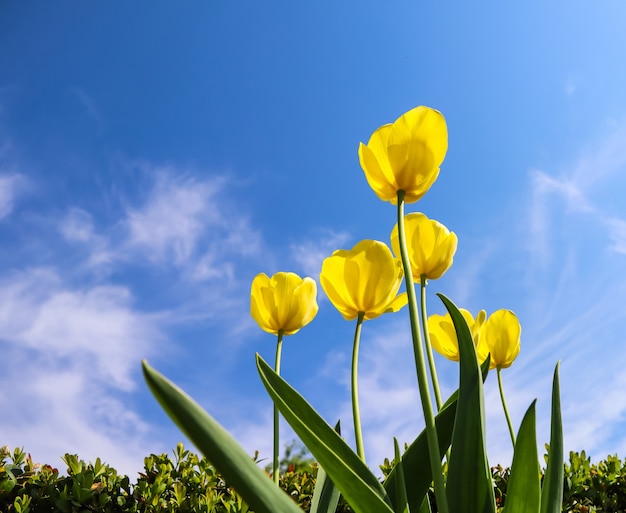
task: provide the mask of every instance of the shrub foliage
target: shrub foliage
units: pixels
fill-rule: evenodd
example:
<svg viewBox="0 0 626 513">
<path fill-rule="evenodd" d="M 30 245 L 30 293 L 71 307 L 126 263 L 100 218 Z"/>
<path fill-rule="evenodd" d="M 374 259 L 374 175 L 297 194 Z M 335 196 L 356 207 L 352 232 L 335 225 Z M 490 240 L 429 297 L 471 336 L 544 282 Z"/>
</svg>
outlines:
<svg viewBox="0 0 626 513">
<path fill-rule="evenodd" d="M 93 463 L 86 463 L 74 455 L 66 454 L 62 459 L 67 468 L 63 473 L 53 466 L 34 463 L 25 450 L 0 447 L 0 511 L 8 513 L 131 513 L 179 512 L 184 513 L 252 513 L 240 497 L 207 460 L 186 449 L 179 442 L 171 457 L 165 454 L 148 456 L 144 461 L 144 469 L 132 483 L 128 476 L 118 474 L 116 470 L 98 459 Z M 563 511 L 568 513 L 615 512 L 626 512 L 626 460 L 622 461 L 616 456 L 610 456 L 596 464 L 583 452 L 571 452 L 565 467 Z M 302 509 L 309 512 L 317 468 L 305 453 L 294 451 L 295 445 L 287 447 L 286 456 L 281 463 L 282 468 L 280 485 Z M 491 468 L 498 509 L 505 504 L 509 469 L 498 466 Z M 386 460 L 380 468 L 385 475 L 393 468 L 394 462 Z M 353 511 L 341 500 L 337 512 L 344 513 Z M 258 461 L 258 454 L 254 454 L 254 461 Z M 432 511 L 437 511 L 433 500 Z"/>
</svg>

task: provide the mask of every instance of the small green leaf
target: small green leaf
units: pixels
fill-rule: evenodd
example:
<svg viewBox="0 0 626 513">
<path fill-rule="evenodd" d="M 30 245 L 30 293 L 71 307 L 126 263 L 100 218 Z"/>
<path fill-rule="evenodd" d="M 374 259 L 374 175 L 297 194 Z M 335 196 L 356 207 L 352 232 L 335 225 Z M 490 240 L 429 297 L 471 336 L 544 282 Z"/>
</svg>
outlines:
<svg viewBox="0 0 626 513">
<path fill-rule="evenodd" d="M 394 509 L 396 513 L 409 513 L 409 507 L 407 499 L 406 484 L 403 469 L 402 459 L 397 439 L 394 436 L 394 458 L 396 462 L 395 468 L 397 468 L 397 478 L 395 481 L 395 494 L 396 500 L 394 503 Z"/>
<path fill-rule="evenodd" d="M 535 423 L 535 400 L 528 409 L 522 421 L 517 437 L 507 489 L 506 501 L 503 513 L 539 513 L 541 500 L 540 481 L 540 471 L 538 459 Z"/>
<path fill-rule="evenodd" d="M 335 513 L 339 502 L 340 493 L 321 466 L 318 463 L 318 469 L 311 505 L 310 513 Z M 340 422 L 339 420 L 335 426 L 335 430 L 340 436 Z"/>
<path fill-rule="evenodd" d="M 541 505 L 541 513 L 560 513 L 562 510 L 564 466 L 562 420 L 560 404 L 559 365 L 557 362 L 554 372 L 552 394 L 551 421 L 551 431 L 547 466 L 542 490 Z"/>
<path fill-rule="evenodd" d="M 183 391 L 149 366 L 145 360 L 141 363 L 145 379 L 152 393 L 170 417 L 183 432 L 223 475 L 226 480 L 234 487 L 252 509 L 258 513 L 302 513 L 301 509 L 281 490 L 272 482 L 222 426 L 218 423 Z"/>
<path fill-rule="evenodd" d="M 449 509 L 452 512 L 475 513 L 496 513 L 496 508 L 490 470 L 486 452 L 484 404 L 483 389 L 480 369 L 471 333 L 466 321 L 455 305 L 444 295 L 438 294 L 450 314 L 457 334 L 460 356 L 460 381 L 458 405 L 453 434 L 446 489 Z"/>
<path fill-rule="evenodd" d="M 359 457 L 346 443 L 300 395 L 285 381 L 257 354 L 257 367 L 262 381 L 277 407 L 285 419 L 311 452 L 356 513 L 394 513 L 386 492 L 378 480 Z"/>
</svg>

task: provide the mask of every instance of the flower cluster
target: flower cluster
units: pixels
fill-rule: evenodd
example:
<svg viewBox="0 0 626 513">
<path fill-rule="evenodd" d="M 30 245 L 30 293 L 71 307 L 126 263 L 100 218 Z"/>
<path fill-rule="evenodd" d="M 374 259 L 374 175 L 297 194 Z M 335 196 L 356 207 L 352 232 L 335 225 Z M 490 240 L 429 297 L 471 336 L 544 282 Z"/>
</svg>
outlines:
<svg viewBox="0 0 626 513">
<path fill-rule="evenodd" d="M 401 309 L 413 295 L 413 280 L 421 285 L 423 318 L 426 318 L 425 287 L 427 281 L 441 278 L 452 265 L 458 242 L 457 236 L 441 223 L 419 212 L 404 214 L 404 204 L 418 201 L 436 181 L 447 150 L 448 139 L 445 119 L 441 112 L 422 106 L 408 111 L 391 124 L 383 125 L 373 133 L 367 145 L 360 143 L 358 154 L 366 179 L 378 197 L 398 206 L 399 218 L 390 235 L 390 249 L 383 241 L 361 240 L 351 249 L 339 249 L 323 261 L 319 278 L 323 290 L 334 306 L 346 320 L 357 320 L 352 363 L 352 396 L 357 452 L 364 459 L 358 402 L 358 357 L 361 323 Z M 283 335 L 291 335 L 310 322 L 318 311 L 314 279 L 300 277 L 292 273 L 277 273 L 271 279 L 260 273 L 253 281 L 251 293 L 251 314 L 263 330 L 280 336 L 275 371 L 280 368 L 280 343 Z M 490 356 L 490 367 L 500 369 L 509 367 L 519 352 L 521 328 L 513 311 L 499 310 L 487 319 L 484 310 L 475 318 L 466 310 L 460 310 L 472 332 L 479 362 Z M 421 325 L 438 409 L 442 407 L 432 348 L 447 358 L 458 362 L 459 352 L 455 329 L 449 314 L 432 316 Z M 419 361 L 421 348 L 421 333 L 415 322 L 412 326 L 419 374 L 424 374 Z M 398 293 L 405 277 L 407 292 Z"/>
<path fill-rule="evenodd" d="M 250 314 L 264 331 L 277 336 L 275 365 L 273 369 L 257 354 L 257 370 L 274 403 L 273 480 L 278 485 L 279 411 L 320 464 L 310 513 L 334 513 L 341 493 L 355 513 L 393 513 L 399 511 L 430 511 L 429 486 L 433 488 L 438 513 L 496 513 L 496 504 L 485 442 L 483 382 L 490 368 L 496 370 L 502 404 L 514 450 L 505 508 L 509 511 L 560 511 L 563 494 L 563 442 L 557 365 L 553 381 L 550 440 L 545 478 L 541 483 L 535 429 L 535 402 L 531 404 L 523 418 L 516 438 L 504 396 L 501 371 L 511 365 L 520 351 L 521 326 L 513 311 L 500 309 L 488 316 L 484 309 L 474 316 L 439 293 L 448 313 L 428 316 L 426 305 L 428 281 L 440 279 L 452 266 L 458 243 L 457 235 L 441 223 L 418 212 L 404 214 L 405 205 L 419 200 L 436 181 L 447 150 L 448 140 L 445 118 L 438 111 L 424 106 L 413 109 L 375 131 L 367 144 L 359 145 L 358 155 L 366 179 L 379 198 L 397 207 L 397 218 L 387 243 L 375 240 L 362 240 L 349 249 L 338 249 L 322 261 L 319 279 L 323 291 L 345 320 L 355 321 L 351 368 L 351 397 L 355 450 L 279 375 L 283 336 L 295 334 L 314 319 L 318 311 L 316 281 L 281 271 L 271 277 L 261 273 L 253 279 L 250 295 Z M 358 362 L 361 333 L 364 323 L 407 306 L 419 394 L 424 420 L 424 430 L 403 452 L 394 438 L 395 466 L 382 483 L 367 467 L 361 426 L 358 387 Z M 144 372 L 150 388 L 172 418 L 238 490 L 252 510 L 262 513 L 302 513 L 257 467 L 239 445 L 191 399 L 144 363 Z M 449 360 L 459 361 L 459 387 L 444 404 L 440 394 L 433 349 Z M 442 461 L 445 456 L 447 468 L 445 476 Z"/>
</svg>

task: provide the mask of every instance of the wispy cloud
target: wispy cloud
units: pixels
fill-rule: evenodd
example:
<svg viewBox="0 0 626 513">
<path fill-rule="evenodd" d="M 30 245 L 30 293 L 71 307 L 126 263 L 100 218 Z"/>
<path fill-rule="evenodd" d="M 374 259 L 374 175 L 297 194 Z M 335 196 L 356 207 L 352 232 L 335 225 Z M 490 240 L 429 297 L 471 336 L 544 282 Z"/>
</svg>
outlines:
<svg viewBox="0 0 626 513">
<path fill-rule="evenodd" d="M 140 381 L 138 361 L 175 350 L 168 336 L 173 326 L 197 324 L 199 312 L 219 325 L 229 323 L 228 315 L 220 318 L 220 311 L 239 318 L 248 307 L 242 299 L 235 305 L 226 292 L 241 281 L 237 274 L 245 260 L 259 257 L 262 238 L 244 216 L 234 216 L 226 203 L 216 196 L 224 182 L 219 179 L 202 179 L 170 170 L 155 174 L 144 199 L 130 197 L 113 217 L 104 218 L 99 212 L 71 206 L 55 221 L 57 230 L 49 231 L 50 219 L 36 216 L 26 228 L 51 249 L 50 255 L 63 254 L 62 258 L 50 260 L 46 268 L 25 260 L 15 261 L 11 271 L 0 273 L 0 346 L 8 370 L 0 376 L 0 386 L 14 391 L 0 400 L 3 413 L 0 423 L 4 444 L 25 445 L 37 460 L 54 462 L 65 452 L 77 452 L 85 459 L 105 456 L 121 471 L 134 472 L 154 445 L 151 425 L 142 421 L 133 402 Z M 159 277 L 159 285 L 175 290 L 184 281 L 186 294 L 174 294 L 172 306 L 144 308 L 145 300 L 133 282 L 125 279 L 123 274 L 142 260 L 150 264 L 142 268 L 148 278 L 159 274 L 163 266 L 176 271 Z M 213 287 L 200 287 L 207 279 L 221 284 Z M 247 322 L 230 322 L 239 331 Z"/>
<path fill-rule="evenodd" d="M 626 442 L 615 436 L 623 425 L 626 402 L 610 391 L 623 388 L 626 359 L 621 327 L 626 320 L 626 313 L 619 307 L 626 299 L 626 284 L 622 279 L 626 249 L 626 212 L 622 203 L 612 203 L 614 191 L 623 185 L 622 177 L 626 170 L 625 129 L 618 124 L 605 138 L 579 152 L 578 157 L 562 164 L 553 172 L 533 170 L 530 174 L 528 204 L 521 203 L 516 215 L 519 219 L 532 221 L 526 226 L 526 236 L 509 250 L 511 256 L 518 250 L 531 258 L 521 268 L 526 269 L 523 307 L 518 312 L 523 319 L 522 354 L 507 374 L 512 397 L 528 399 L 529 392 L 549 406 L 551 367 L 562 358 L 561 372 L 566 446 L 574 451 L 584 449 L 594 457 L 601 457 L 614 446 L 625 446 Z M 539 417 L 539 430 L 547 437 L 549 411 L 545 409 Z"/>
<path fill-rule="evenodd" d="M 345 244 L 350 240 L 349 234 L 342 232 L 337 232 L 330 230 L 320 230 L 315 238 L 315 234 L 310 238 L 303 242 L 295 243 L 290 246 L 292 258 L 299 267 L 301 268 L 305 275 L 317 279 L 321 270 L 322 261 L 333 253 L 336 249 L 344 249 Z"/>
<path fill-rule="evenodd" d="M 138 208 L 132 207 L 128 209 L 126 221 L 128 232 L 127 246 L 137 249 L 153 262 L 171 262 L 180 265 L 187 261 L 197 248 L 200 239 L 205 230 L 212 226 L 219 226 L 223 220 L 214 197 L 221 187 L 219 181 L 199 181 L 190 177 L 182 177 L 159 171 L 154 186 L 144 204 Z"/>
<path fill-rule="evenodd" d="M 147 441 L 140 441 L 148 432 L 148 427 L 126 403 L 120 395 L 135 388 L 138 376 L 137 362 L 156 351 L 165 338 L 154 317 L 134 309 L 130 292 L 124 287 L 105 286 L 69 289 L 53 269 L 33 268 L 2 277 L 0 296 L 0 342 L 6 367 L 0 379 L 1 387 L 12 392 L 0 398 L 3 413 L 1 421 L 4 443 L 22 445 L 28 442 L 28 448 L 37 458 L 54 463 L 64 452 L 82 452 L 81 456 L 95 458 L 98 452 L 106 450 L 109 457 L 129 470 L 136 469 L 141 457 L 138 448 L 147 446 Z"/>
<path fill-rule="evenodd" d="M 20 190 L 24 184 L 24 178 L 19 174 L 10 174 L 6 175 L 0 175 L 0 220 L 4 219 L 13 211 L 15 202 Z"/>
</svg>

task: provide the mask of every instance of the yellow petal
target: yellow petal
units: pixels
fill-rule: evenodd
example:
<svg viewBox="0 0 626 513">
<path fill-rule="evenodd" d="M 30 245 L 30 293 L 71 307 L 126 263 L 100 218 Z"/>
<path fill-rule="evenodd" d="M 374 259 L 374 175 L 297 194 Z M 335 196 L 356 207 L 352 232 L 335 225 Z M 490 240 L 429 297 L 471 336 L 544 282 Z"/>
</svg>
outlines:
<svg viewBox="0 0 626 513">
<path fill-rule="evenodd" d="M 448 135 L 447 128 L 444 116 L 437 110 L 423 106 L 419 106 L 409 111 L 398 118 L 393 124 L 393 128 L 389 136 L 388 145 L 403 144 L 412 141 L 419 141 L 426 145 L 432 155 L 435 167 L 439 167 L 445 158 L 448 146 Z"/>
<path fill-rule="evenodd" d="M 515 314 L 509 310 L 499 310 L 490 315 L 486 322 L 483 335 L 487 346 L 491 355 L 491 368 L 499 367 L 506 368 L 511 365 L 519 353 L 520 349 L 521 326 Z"/>
<path fill-rule="evenodd" d="M 449 314 L 443 315 L 434 314 L 429 317 L 427 323 L 431 344 L 434 350 L 446 358 L 455 361 L 459 361 L 459 356 L 458 341 L 451 318 Z"/>
<path fill-rule="evenodd" d="M 395 298 L 385 311 L 385 313 L 396 312 L 400 310 L 408 304 L 408 296 L 406 292 L 403 292 L 398 295 Z"/>
</svg>

